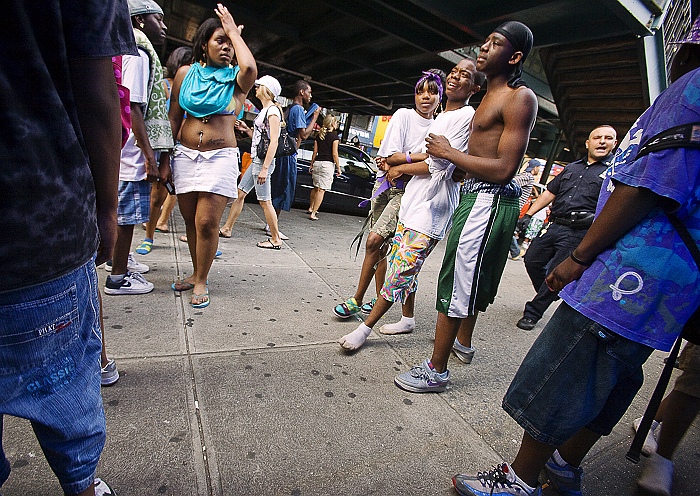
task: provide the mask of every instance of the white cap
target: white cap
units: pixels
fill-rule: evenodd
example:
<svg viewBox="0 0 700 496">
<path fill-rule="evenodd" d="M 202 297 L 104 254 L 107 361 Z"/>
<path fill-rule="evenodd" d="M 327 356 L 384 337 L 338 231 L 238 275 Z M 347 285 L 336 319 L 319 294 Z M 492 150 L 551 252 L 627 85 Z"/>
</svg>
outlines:
<svg viewBox="0 0 700 496">
<path fill-rule="evenodd" d="M 270 90 L 275 98 L 279 97 L 281 93 L 281 85 L 277 79 L 269 75 L 266 75 L 255 81 L 255 84 L 264 86 Z"/>
</svg>

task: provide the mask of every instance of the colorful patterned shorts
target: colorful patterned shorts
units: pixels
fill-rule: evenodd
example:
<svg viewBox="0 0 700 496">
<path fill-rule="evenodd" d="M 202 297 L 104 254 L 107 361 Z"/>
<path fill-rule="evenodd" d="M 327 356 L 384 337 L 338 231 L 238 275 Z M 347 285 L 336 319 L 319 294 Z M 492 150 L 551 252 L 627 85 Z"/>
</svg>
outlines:
<svg viewBox="0 0 700 496">
<path fill-rule="evenodd" d="M 388 258 L 388 269 L 386 279 L 381 291 L 381 296 L 387 301 L 404 303 L 409 294 L 415 292 L 417 288 L 417 278 L 424 262 L 432 251 L 439 241 L 422 233 L 406 228 L 399 221 Z"/>
</svg>

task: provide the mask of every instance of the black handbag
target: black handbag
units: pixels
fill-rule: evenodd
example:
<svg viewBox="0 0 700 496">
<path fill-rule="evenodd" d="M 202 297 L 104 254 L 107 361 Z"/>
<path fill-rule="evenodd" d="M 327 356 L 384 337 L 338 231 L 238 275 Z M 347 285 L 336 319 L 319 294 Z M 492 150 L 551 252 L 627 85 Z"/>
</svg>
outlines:
<svg viewBox="0 0 700 496">
<path fill-rule="evenodd" d="M 296 139 L 289 135 L 284 118 L 283 116 L 280 125 L 280 132 L 275 157 L 285 156 L 289 156 L 297 152 Z M 257 147 L 257 157 L 262 160 L 265 160 L 270 143 L 269 128 L 267 114 L 267 109 L 264 119 L 264 126 L 265 132 L 261 133 L 261 137 Z"/>
</svg>

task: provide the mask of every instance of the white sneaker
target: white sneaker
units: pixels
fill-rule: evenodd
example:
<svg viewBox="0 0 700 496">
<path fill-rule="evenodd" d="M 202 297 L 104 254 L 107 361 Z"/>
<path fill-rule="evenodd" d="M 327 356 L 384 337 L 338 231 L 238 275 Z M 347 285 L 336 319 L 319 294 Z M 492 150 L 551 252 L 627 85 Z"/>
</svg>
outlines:
<svg viewBox="0 0 700 496">
<path fill-rule="evenodd" d="M 117 369 L 116 363 L 114 359 L 110 359 L 105 367 L 101 368 L 101 386 L 110 386 L 114 384 L 118 381 L 119 377 L 119 373 Z"/>
<path fill-rule="evenodd" d="M 290 240 L 288 239 L 290 238 L 280 231 L 278 231 L 279 235 L 281 240 L 285 240 L 283 241 Z M 272 235 L 270 230 L 269 225 L 266 224 L 265 229 L 264 229 L 266 234 L 271 237 Z"/>
<path fill-rule="evenodd" d="M 138 272 L 128 272 L 120 282 L 113 282 L 108 276 L 105 285 L 105 294 L 110 295 L 132 295 L 145 294 L 151 292 L 154 288 L 154 284 L 149 282 Z"/>
<path fill-rule="evenodd" d="M 658 444 L 657 442 L 657 438 L 660 432 L 661 424 L 654 419 L 641 449 L 641 453 L 645 456 L 650 456 L 651 454 L 656 452 Z M 633 429 L 635 433 L 636 433 L 642 420 L 642 417 L 633 420 Z"/>
<path fill-rule="evenodd" d="M 673 463 L 654 452 L 649 457 L 637 481 L 637 485 L 647 494 L 651 494 L 661 496 L 671 496 L 672 481 L 673 475 Z"/>
<path fill-rule="evenodd" d="M 129 253 L 127 263 L 127 267 L 128 271 L 133 272 L 137 272 L 143 274 L 147 273 L 150 269 L 148 265 L 142 263 L 135 260 L 133 253 Z M 112 272 L 112 260 L 108 260 L 104 266 L 105 270 Z"/>
</svg>

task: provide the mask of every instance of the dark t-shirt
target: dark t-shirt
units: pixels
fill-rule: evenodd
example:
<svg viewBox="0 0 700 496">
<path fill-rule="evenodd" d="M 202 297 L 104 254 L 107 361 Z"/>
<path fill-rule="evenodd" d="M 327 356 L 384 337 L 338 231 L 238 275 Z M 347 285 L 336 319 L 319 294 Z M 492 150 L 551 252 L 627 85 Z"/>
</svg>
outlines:
<svg viewBox="0 0 700 496">
<path fill-rule="evenodd" d="M 327 161 L 334 162 L 332 151 L 333 151 L 333 143 L 339 139 L 337 133 L 334 131 L 326 133 L 325 137 L 322 141 L 319 137 L 316 138 L 316 142 L 318 147 L 318 151 L 316 157 L 316 161 Z"/>
<path fill-rule="evenodd" d="M 548 184 L 547 189 L 556 196 L 551 207 L 551 212 L 554 217 L 567 215 L 573 212 L 581 212 L 594 213 L 605 173 L 612 157 L 608 156 L 603 162 L 594 162 L 588 166 L 586 158 L 568 164 L 561 173 Z"/>
<path fill-rule="evenodd" d="M 54 279 L 82 265 L 92 257 L 98 247 L 98 233 L 96 221 L 95 190 L 78 121 L 68 68 L 69 59 L 105 57 L 126 53 L 136 53 L 126 0 L 47 0 L 39 2 L 13 2 L 12 8 L 0 20 L 0 170 L 0 234 L 0 291 L 18 289 Z"/>
</svg>

